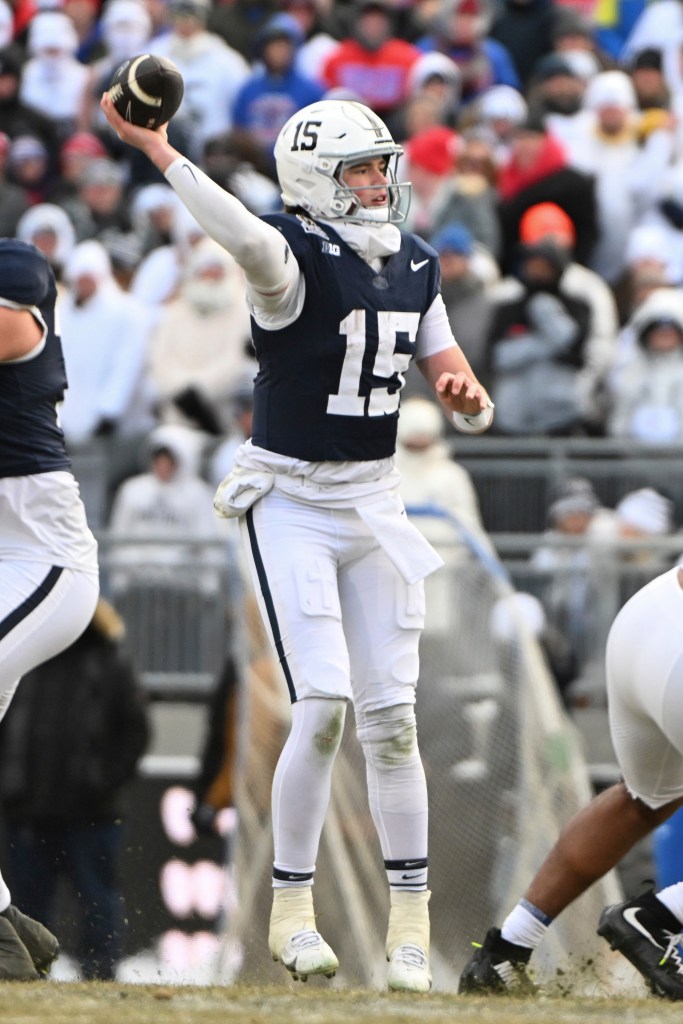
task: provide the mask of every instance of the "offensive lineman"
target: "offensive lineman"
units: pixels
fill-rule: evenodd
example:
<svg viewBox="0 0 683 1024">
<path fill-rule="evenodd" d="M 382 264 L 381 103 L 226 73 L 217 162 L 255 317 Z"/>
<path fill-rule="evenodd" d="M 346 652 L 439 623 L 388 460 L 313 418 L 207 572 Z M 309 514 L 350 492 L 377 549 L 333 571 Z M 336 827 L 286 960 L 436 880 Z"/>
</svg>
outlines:
<svg viewBox="0 0 683 1024">
<path fill-rule="evenodd" d="M 259 372 L 255 380 L 253 437 L 238 449 L 233 470 L 219 488 L 214 503 L 220 515 L 238 517 L 266 628 L 282 665 L 292 704 L 292 727 L 275 771 L 272 794 L 274 844 L 273 899 L 269 936 L 270 952 L 297 978 L 335 974 L 338 958 L 316 929 L 312 893 L 315 865 L 347 703 L 352 699 L 365 760 L 371 813 L 379 836 L 390 890 L 390 913 L 386 945 L 389 989 L 425 992 L 430 988 L 427 870 L 427 790 L 417 743 L 414 709 L 419 637 L 424 621 L 423 579 L 443 563 L 407 518 L 398 494 L 399 477 L 393 465 L 400 390 L 409 364 L 414 358 L 449 416 L 461 430 L 480 434 L 492 423 L 493 406 L 452 336 L 441 294 L 438 255 L 418 238 L 398 231 L 409 201 L 409 184 L 396 182 L 395 165 L 401 152 L 381 120 L 362 103 L 325 100 L 300 110 L 283 126 L 274 151 L 285 212 L 258 219 L 168 144 L 165 128 L 150 130 L 126 124 L 105 94 L 101 106 L 120 138 L 147 154 L 204 229 L 233 255 L 245 272 Z"/>
<path fill-rule="evenodd" d="M 53 273 L 44 255 L 33 246 L 16 239 L 0 239 L 0 719 L 4 716 L 22 675 L 69 646 L 85 629 L 93 617 L 99 591 L 96 541 L 88 527 L 76 480 L 72 474 L 56 410 L 67 383 L 55 315 L 56 286 Z M 44 926 L 22 914 L 10 901 L 10 891 L 0 875 L 0 980 L 33 980 L 46 973 L 59 951 L 57 940 Z"/>
</svg>

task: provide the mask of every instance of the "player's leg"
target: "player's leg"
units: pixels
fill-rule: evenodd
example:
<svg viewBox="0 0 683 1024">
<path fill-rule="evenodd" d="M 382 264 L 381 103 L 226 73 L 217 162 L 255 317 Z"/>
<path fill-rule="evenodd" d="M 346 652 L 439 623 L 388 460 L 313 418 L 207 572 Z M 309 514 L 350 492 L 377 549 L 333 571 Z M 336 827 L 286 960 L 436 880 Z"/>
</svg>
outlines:
<svg viewBox="0 0 683 1024">
<path fill-rule="evenodd" d="M 0 563 L 0 719 L 5 714 L 22 675 L 64 649 L 83 632 L 93 615 L 98 595 L 97 576 L 41 564 L 4 561 Z M 11 902 L 10 890 L 0 875 L 0 976 L 21 979 L 36 977 L 47 970 L 58 953 L 58 942 L 47 929 L 18 910 Z"/>
<path fill-rule="evenodd" d="M 680 712 L 683 696 L 683 642 L 679 625 L 683 611 L 683 572 L 675 568 L 652 582 L 625 605 L 610 633 L 607 650 L 607 679 L 612 741 L 628 789 L 652 828 L 666 820 L 683 802 L 683 722 Z M 627 902 L 604 909 L 597 931 L 636 966 L 654 993 L 675 1000 L 683 1000 L 683 964 L 679 944 L 683 930 L 683 881 L 655 894 L 653 890 Z"/>
<path fill-rule="evenodd" d="M 273 901 L 269 937 L 270 952 L 297 978 L 315 973 L 334 974 L 338 959 L 316 930 L 312 888 L 320 838 L 329 801 L 334 762 L 341 738 L 350 690 L 348 660 L 342 628 L 336 576 L 338 536 L 330 510 L 316 510 L 271 492 L 253 507 L 240 525 L 264 622 L 281 665 L 292 702 L 292 726 L 275 771 L 272 793 L 272 809 L 274 838 Z"/>
<path fill-rule="evenodd" d="M 390 891 L 390 913 L 386 947 L 389 989 L 427 992 L 431 985 L 428 956 L 430 938 L 427 882 L 428 806 L 425 776 L 418 748 L 414 703 L 419 664 L 417 643 L 424 623 L 424 591 L 421 583 L 408 587 L 381 549 L 374 544 L 363 557 L 340 570 L 340 586 L 346 638 L 350 656 L 357 732 L 365 756 L 370 810 L 380 840 Z"/>
<path fill-rule="evenodd" d="M 676 594 L 670 573 L 633 598 L 617 617 L 609 635 L 606 660 L 610 725 L 615 753 L 625 780 L 596 797 L 567 824 L 518 904 L 506 918 L 501 929 L 490 929 L 484 942 L 464 969 L 459 991 L 472 992 L 504 992 L 529 986 L 524 967 L 556 916 L 618 862 L 641 839 L 669 817 L 683 803 L 683 728 L 678 711 L 683 699 L 683 646 L 675 616 L 683 613 L 683 593 Z M 676 925 L 662 907 L 662 931 Z M 655 901 L 649 909 L 650 918 L 658 908 Z M 619 908 L 610 908 L 612 918 L 620 914 Z M 683 972 L 680 981 L 683 996 Z"/>
</svg>

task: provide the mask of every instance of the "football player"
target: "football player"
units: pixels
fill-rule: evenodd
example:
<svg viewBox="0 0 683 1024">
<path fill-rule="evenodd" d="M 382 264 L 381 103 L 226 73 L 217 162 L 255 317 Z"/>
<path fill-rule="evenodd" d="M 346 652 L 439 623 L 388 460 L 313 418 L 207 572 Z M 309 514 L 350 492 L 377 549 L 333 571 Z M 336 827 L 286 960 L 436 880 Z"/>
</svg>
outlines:
<svg viewBox="0 0 683 1024">
<path fill-rule="evenodd" d="M 32 245 L 4 237 L 0 241 L 0 719 L 4 716 L 22 675 L 63 650 L 83 632 L 93 617 L 99 590 L 96 540 L 88 527 L 76 480 L 72 474 L 56 410 L 67 384 L 60 340 L 55 324 L 56 283 L 47 258 Z M 44 927 L 21 913 L 10 901 L 10 891 L 0 875 L 0 980 L 32 980 L 47 972 L 59 949 L 56 938 Z"/>
<path fill-rule="evenodd" d="M 126 124 L 105 94 L 102 109 L 121 138 L 147 154 L 201 225 L 234 256 L 245 272 L 259 370 L 255 381 L 253 435 L 237 452 L 233 470 L 218 489 L 214 505 L 221 516 L 238 516 L 266 627 L 279 658 L 292 702 L 292 727 L 275 772 L 272 795 L 274 841 L 273 902 L 269 938 L 270 951 L 296 978 L 335 973 L 338 958 L 316 929 L 312 889 L 318 846 L 329 799 L 334 759 L 341 739 L 347 703 L 353 701 L 358 735 L 365 756 L 370 807 L 382 849 L 390 894 L 390 914 L 386 944 L 389 989 L 425 992 L 430 989 L 427 869 L 427 791 L 417 743 L 414 707 L 418 668 L 418 642 L 424 619 L 423 579 L 443 562 L 406 517 L 398 492 L 399 479 L 393 463 L 401 386 L 414 359 L 455 427 L 477 434 L 489 428 L 494 408 L 452 335 L 441 294 L 438 255 L 418 237 L 400 232 L 409 200 L 410 184 L 396 180 L 396 163 L 402 152 L 381 120 L 366 106 L 349 100 L 322 101 L 299 110 L 283 127 L 276 143 L 275 158 L 285 212 L 257 218 L 168 145 L 164 127 L 153 131 Z"/>
<path fill-rule="evenodd" d="M 683 804 L 683 723 L 680 712 L 683 689 L 683 639 L 680 624 L 683 607 L 683 565 L 662 573 L 636 593 L 617 614 L 608 635 L 606 650 L 606 679 L 611 739 L 623 779 L 602 792 L 568 821 L 522 897 L 498 928 L 491 928 L 466 965 L 460 977 L 459 992 L 481 994 L 529 993 L 534 987 L 525 967 L 556 917 L 593 884 L 615 866 L 636 843 L 670 818 Z M 683 880 L 604 908 L 596 931 L 637 968 L 655 995 L 676 1001 L 683 1000 Z"/>
</svg>

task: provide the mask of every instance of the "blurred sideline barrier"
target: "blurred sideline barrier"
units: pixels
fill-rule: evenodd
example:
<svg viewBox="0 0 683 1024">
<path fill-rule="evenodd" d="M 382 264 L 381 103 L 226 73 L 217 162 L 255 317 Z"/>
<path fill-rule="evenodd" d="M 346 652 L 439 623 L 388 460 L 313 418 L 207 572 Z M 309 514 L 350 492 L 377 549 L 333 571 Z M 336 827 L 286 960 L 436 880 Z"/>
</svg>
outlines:
<svg viewBox="0 0 683 1024">
<path fill-rule="evenodd" d="M 484 524 L 489 533 L 541 532 L 546 526 L 546 512 L 554 488 L 567 477 L 579 475 L 589 477 L 605 506 L 613 507 L 627 491 L 647 486 L 662 490 L 675 502 L 678 522 L 683 522 L 683 476 L 680 472 L 683 455 L 683 446 L 655 446 L 598 438 L 502 438 L 451 433 L 447 436 L 453 457 L 471 473 L 481 502 Z M 93 529 L 106 527 L 111 489 L 128 473 L 141 471 L 140 453 L 144 444 L 138 439 L 124 443 L 104 439 L 68 448 Z"/>
</svg>

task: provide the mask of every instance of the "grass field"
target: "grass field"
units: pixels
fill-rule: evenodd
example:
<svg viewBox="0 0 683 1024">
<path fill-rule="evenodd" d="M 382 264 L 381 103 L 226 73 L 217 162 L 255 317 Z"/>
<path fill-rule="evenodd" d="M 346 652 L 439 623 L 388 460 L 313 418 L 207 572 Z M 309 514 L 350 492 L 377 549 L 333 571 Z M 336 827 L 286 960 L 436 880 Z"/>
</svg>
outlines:
<svg viewBox="0 0 683 1024">
<path fill-rule="evenodd" d="M 641 999 L 583 999 L 539 997 L 533 1000 L 463 997 L 447 994 L 412 996 L 361 991 L 337 991 L 304 985 L 205 987 L 52 982 L 31 984 L 0 983 L 0 1018 L 4 1024 L 34 1024 L 39 1021 L 54 1024 L 267 1024 L 428 1024 L 604 1024 L 617 1020 L 624 1024 L 665 1024 L 681 1020 L 681 1006 L 645 996 Z"/>
</svg>

